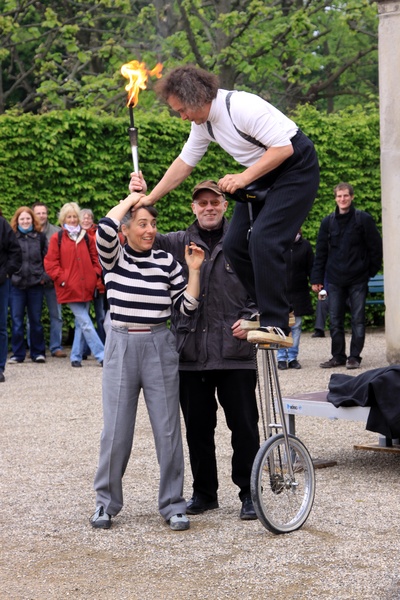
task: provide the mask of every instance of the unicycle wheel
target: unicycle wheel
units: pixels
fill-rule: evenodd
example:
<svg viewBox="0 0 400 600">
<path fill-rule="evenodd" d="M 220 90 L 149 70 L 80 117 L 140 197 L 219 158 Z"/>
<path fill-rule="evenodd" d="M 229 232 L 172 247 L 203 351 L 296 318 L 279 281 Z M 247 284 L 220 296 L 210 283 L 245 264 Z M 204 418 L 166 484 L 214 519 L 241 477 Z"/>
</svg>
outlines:
<svg viewBox="0 0 400 600">
<path fill-rule="evenodd" d="M 254 460 L 251 476 L 251 494 L 254 507 L 259 520 L 268 530 L 275 534 L 288 533 L 299 529 L 306 521 L 312 508 L 315 494 L 315 474 L 312 459 L 306 447 L 299 439 L 292 435 L 288 435 L 289 453 L 288 457 L 284 435 L 279 434 L 271 437 L 261 446 Z M 293 476 L 290 475 L 290 462 L 292 466 Z"/>
</svg>

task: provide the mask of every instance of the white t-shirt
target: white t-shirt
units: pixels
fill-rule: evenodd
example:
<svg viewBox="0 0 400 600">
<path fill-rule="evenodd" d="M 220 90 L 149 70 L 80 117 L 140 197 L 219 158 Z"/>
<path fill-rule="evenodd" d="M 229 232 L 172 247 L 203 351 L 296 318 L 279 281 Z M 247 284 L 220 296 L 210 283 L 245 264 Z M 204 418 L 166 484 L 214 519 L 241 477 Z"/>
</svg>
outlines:
<svg viewBox="0 0 400 600">
<path fill-rule="evenodd" d="M 211 125 L 214 138 L 210 134 L 206 123 L 199 125 L 192 123 L 190 135 L 179 156 L 185 163 L 192 167 L 196 166 L 206 151 L 210 142 L 215 141 L 241 165 L 248 167 L 261 158 L 267 148 L 272 146 L 279 147 L 291 144 L 290 140 L 298 131 L 297 125 L 277 109 L 257 95 L 244 92 L 234 92 L 230 98 L 230 118 L 226 104 L 226 97 L 229 91 L 220 89 L 216 97 L 212 102 L 208 119 Z M 258 147 L 253 143 L 246 140 L 236 131 L 235 126 L 242 132 L 261 142 L 265 148 Z"/>
</svg>

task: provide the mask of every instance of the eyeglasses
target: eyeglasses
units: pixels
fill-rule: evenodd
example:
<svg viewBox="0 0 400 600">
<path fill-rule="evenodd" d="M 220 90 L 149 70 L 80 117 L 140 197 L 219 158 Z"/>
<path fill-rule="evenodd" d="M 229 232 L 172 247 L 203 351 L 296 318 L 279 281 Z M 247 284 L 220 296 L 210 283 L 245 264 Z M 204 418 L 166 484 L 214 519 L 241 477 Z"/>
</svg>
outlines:
<svg viewBox="0 0 400 600">
<path fill-rule="evenodd" d="M 197 204 L 200 208 L 204 208 L 208 206 L 209 203 L 212 207 L 218 207 L 221 203 L 225 201 L 226 200 L 220 200 L 214 199 L 216 200 L 209 200 L 211 201 L 205 200 L 193 200 L 193 203 Z"/>
</svg>

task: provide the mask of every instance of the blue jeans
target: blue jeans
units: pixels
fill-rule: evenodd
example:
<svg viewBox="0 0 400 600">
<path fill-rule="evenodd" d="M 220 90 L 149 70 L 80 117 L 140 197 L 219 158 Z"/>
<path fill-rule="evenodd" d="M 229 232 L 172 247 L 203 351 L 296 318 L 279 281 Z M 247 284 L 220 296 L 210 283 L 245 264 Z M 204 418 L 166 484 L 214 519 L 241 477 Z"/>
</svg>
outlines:
<svg viewBox="0 0 400 600">
<path fill-rule="evenodd" d="M 58 350 L 62 350 L 62 312 L 61 305 L 58 304 L 54 287 L 44 288 L 44 294 L 49 312 L 50 326 L 50 335 L 49 346 L 51 354 L 53 354 Z"/>
<path fill-rule="evenodd" d="M 104 293 L 93 299 L 93 303 L 95 312 L 96 323 L 98 336 L 105 345 L 105 336 L 106 336 L 104 328 L 105 311 L 104 310 Z M 82 350 L 82 354 L 87 356 L 91 353 L 88 345 L 82 337 L 82 344 L 83 342 Z"/>
<path fill-rule="evenodd" d="M 7 325 L 8 309 L 10 286 L 10 280 L 7 278 L 3 284 L 0 284 L 0 372 L 4 371 L 7 359 L 8 347 L 8 338 Z"/>
<path fill-rule="evenodd" d="M 286 348 L 280 348 L 277 353 L 277 360 L 290 362 L 297 359 L 299 350 L 300 337 L 301 335 L 302 317 L 295 317 L 295 324 L 291 327 L 291 331 L 293 339 L 293 343 L 292 347 Z"/>
<path fill-rule="evenodd" d="M 83 302 L 81 303 L 69 303 L 68 305 L 75 317 L 75 333 L 70 358 L 71 362 L 77 361 L 81 363 L 82 357 L 82 338 L 83 336 L 92 353 L 99 362 L 103 361 L 104 355 L 104 346 L 97 333 L 94 326 L 89 313 L 90 302 Z"/>
<path fill-rule="evenodd" d="M 43 329 L 41 320 L 44 294 L 44 289 L 42 285 L 33 286 L 26 289 L 20 289 L 12 285 L 11 286 L 10 300 L 12 325 L 12 334 L 11 343 L 13 356 L 22 361 L 26 358 L 26 353 L 24 324 L 25 312 L 27 310 L 30 325 L 29 340 L 30 355 L 33 360 L 40 355 L 45 355 L 45 345 Z"/>
<path fill-rule="evenodd" d="M 368 281 L 348 286 L 339 286 L 329 283 L 329 290 L 330 299 L 329 304 L 331 347 L 332 357 L 342 362 L 346 362 L 345 334 L 344 325 L 347 299 L 350 307 L 351 317 L 351 326 L 352 332 L 349 357 L 356 358 L 360 363 L 361 359 L 360 355 L 364 346 L 365 336 L 365 304 L 368 288 Z"/>
</svg>

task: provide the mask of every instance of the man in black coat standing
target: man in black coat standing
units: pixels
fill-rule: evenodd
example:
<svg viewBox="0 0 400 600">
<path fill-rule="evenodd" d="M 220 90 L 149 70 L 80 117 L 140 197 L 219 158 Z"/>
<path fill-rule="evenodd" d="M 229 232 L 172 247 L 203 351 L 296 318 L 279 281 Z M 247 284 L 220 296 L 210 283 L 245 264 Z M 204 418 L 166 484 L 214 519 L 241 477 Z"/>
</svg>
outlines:
<svg viewBox="0 0 400 600">
<path fill-rule="evenodd" d="M 375 276 L 382 265 L 382 240 L 373 218 L 368 213 L 355 209 L 353 205 L 354 193 L 352 186 L 347 183 L 340 183 L 334 189 L 335 199 L 337 206 L 335 212 L 322 219 L 317 239 L 316 254 L 311 280 L 313 291 L 318 293 L 322 288 L 325 274 L 329 285 L 329 309 L 332 358 L 320 364 L 321 368 L 334 368 L 345 364 L 348 369 L 359 369 L 365 337 L 365 305 L 369 278 Z M 350 308 L 352 332 L 349 356 L 346 356 L 344 323 L 347 297 Z"/>
<path fill-rule="evenodd" d="M 8 222 L 4 218 L 0 209 L 0 383 L 5 381 L 4 371 L 7 358 L 8 346 L 8 340 L 7 323 L 9 298 L 10 282 L 11 275 L 19 270 L 22 264 L 22 252 L 15 234 Z"/>
</svg>

